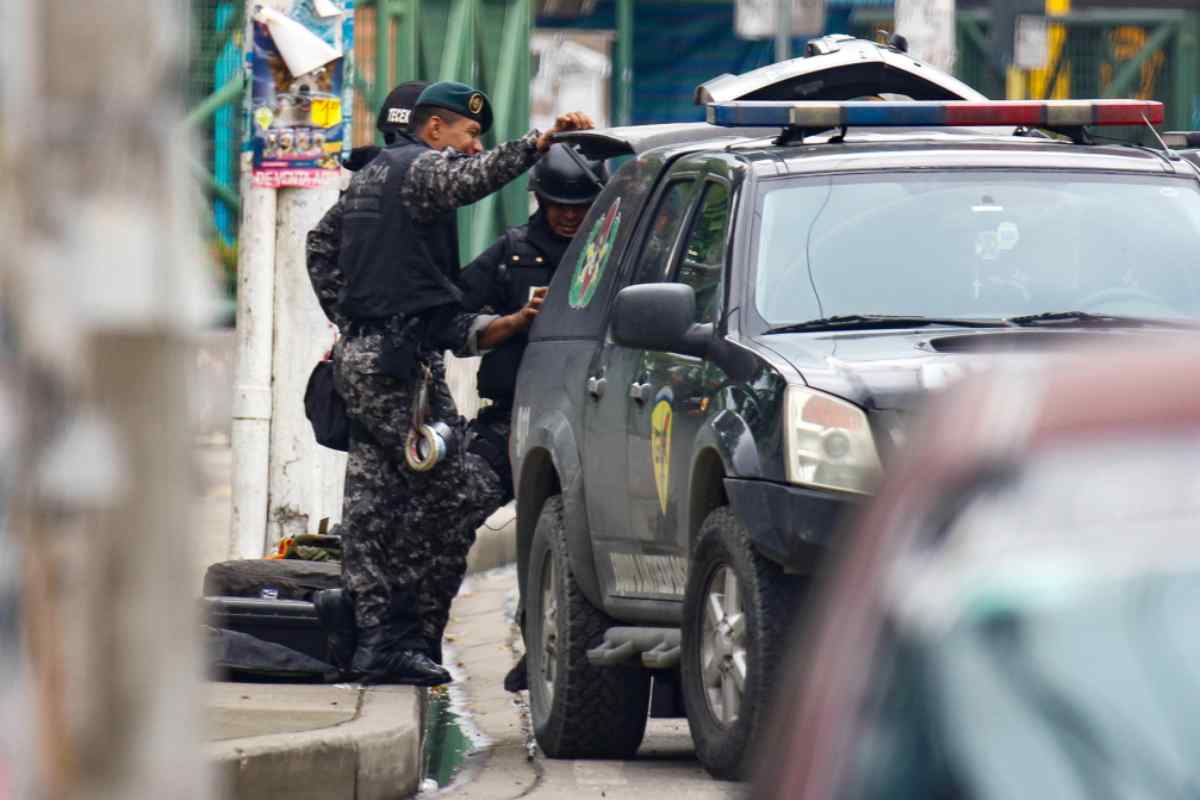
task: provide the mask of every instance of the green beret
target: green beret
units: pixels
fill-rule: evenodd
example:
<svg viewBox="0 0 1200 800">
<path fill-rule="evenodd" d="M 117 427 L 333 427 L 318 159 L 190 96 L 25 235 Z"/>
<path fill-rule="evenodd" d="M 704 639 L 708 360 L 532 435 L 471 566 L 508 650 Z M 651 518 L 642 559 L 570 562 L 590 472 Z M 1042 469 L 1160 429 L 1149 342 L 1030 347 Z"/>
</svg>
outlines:
<svg viewBox="0 0 1200 800">
<path fill-rule="evenodd" d="M 481 132 L 486 133 L 491 127 L 493 120 L 493 114 L 490 101 L 484 93 L 465 84 L 451 81 L 442 81 L 430 85 L 423 90 L 417 100 L 416 107 L 429 106 L 443 108 L 478 122 L 481 127 Z"/>
</svg>

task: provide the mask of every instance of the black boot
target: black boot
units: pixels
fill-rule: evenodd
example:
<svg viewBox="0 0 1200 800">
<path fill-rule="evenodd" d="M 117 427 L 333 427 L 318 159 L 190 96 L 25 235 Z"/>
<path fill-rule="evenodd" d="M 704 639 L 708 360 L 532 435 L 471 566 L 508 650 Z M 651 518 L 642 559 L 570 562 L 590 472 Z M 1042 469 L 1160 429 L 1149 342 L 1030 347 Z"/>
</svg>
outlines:
<svg viewBox="0 0 1200 800">
<path fill-rule="evenodd" d="M 364 685 L 383 684 L 392 684 L 422 686 L 436 686 L 450 683 L 452 678 L 448 671 L 433 661 L 424 652 L 413 650 L 396 651 L 388 660 L 386 668 L 381 672 L 369 672 L 364 674 L 362 681 Z"/>
<path fill-rule="evenodd" d="M 339 588 L 318 591 L 312 597 L 319 623 L 328 637 L 334 665 L 344 672 L 350 669 L 356 646 L 357 633 L 354 620 L 353 605 L 349 595 L 345 590 Z"/>
<path fill-rule="evenodd" d="M 526 658 L 523 654 L 519 661 L 510 670 L 506 675 L 503 682 L 505 690 L 509 692 L 520 692 L 528 689 L 528 680 L 526 662 Z"/>
<path fill-rule="evenodd" d="M 435 686 L 451 682 L 452 678 L 448 672 L 431 660 L 427 654 L 419 650 L 397 648 L 393 643 L 395 639 L 386 628 L 378 628 L 361 634 L 352 663 L 352 673 L 359 675 L 364 685 L 389 684 L 424 686 Z"/>
<path fill-rule="evenodd" d="M 426 639 L 427 651 L 431 660 L 440 665 L 444 664 L 442 649 L 442 641 L 439 639 Z"/>
</svg>

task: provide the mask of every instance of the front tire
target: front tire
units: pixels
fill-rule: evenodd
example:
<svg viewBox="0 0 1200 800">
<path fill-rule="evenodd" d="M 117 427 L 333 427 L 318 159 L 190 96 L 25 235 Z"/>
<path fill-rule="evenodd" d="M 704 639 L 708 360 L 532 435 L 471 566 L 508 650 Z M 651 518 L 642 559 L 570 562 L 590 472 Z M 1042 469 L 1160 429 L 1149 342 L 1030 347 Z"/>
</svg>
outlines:
<svg viewBox="0 0 1200 800">
<path fill-rule="evenodd" d="M 526 591 L 528 677 L 531 713 L 536 740 L 547 756 L 554 758 L 625 758 L 635 754 L 643 738 L 647 722 L 651 674 L 640 667 L 595 667 L 587 660 L 587 650 L 600 644 L 613 621 L 590 604 L 574 579 L 568 556 L 562 497 L 557 494 L 547 499 L 538 518 L 531 548 Z"/>
<path fill-rule="evenodd" d="M 783 634 L 796 603 L 799 579 L 786 576 L 778 566 L 754 552 L 749 534 L 727 506 L 714 510 L 702 524 L 690 570 L 683 611 L 682 648 L 682 687 L 688 717 L 698 759 L 715 778 L 737 780 L 747 776 L 753 755 L 758 752 L 766 722 L 773 673 L 784 650 Z"/>
</svg>

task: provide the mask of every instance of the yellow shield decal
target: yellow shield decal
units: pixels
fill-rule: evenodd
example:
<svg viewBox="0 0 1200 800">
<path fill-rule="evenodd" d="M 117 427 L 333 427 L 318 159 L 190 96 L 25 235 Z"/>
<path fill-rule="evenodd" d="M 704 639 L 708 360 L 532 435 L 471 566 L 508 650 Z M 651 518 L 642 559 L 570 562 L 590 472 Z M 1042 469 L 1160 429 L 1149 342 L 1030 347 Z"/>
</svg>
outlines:
<svg viewBox="0 0 1200 800">
<path fill-rule="evenodd" d="M 669 482 L 671 447 L 671 433 L 673 418 L 672 400 L 674 395 L 669 388 L 665 388 L 658 393 L 651 415 L 651 432 L 650 449 L 654 475 L 661 511 L 666 514 L 669 495 Z"/>
</svg>

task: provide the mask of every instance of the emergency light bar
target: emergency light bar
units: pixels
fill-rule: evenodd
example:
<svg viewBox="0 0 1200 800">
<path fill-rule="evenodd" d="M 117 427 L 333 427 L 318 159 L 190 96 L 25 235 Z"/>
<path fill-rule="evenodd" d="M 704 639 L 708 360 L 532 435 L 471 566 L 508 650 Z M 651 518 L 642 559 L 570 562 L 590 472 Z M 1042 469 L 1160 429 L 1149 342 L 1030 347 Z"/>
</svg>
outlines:
<svg viewBox="0 0 1200 800">
<path fill-rule="evenodd" d="M 728 127 L 795 127 L 811 129 L 826 129 L 843 127 L 1022 126 L 1049 128 L 1068 128 L 1093 125 L 1128 125 L 1161 124 L 1164 118 L 1164 107 L 1161 102 L 1133 100 L 1052 100 L 1044 101 L 852 101 L 845 102 L 733 101 L 707 105 L 707 121 L 711 124 Z"/>
</svg>

